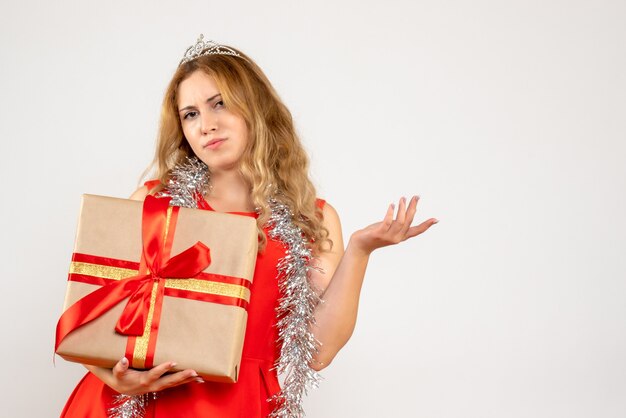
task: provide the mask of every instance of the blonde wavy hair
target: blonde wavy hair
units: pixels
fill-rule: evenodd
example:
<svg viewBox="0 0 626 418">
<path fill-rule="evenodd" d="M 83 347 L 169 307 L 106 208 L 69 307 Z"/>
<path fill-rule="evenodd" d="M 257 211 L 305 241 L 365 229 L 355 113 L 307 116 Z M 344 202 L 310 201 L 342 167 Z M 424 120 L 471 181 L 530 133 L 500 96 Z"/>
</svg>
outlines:
<svg viewBox="0 0 626 418">
<path fill-rule="evenodd" d="M 245 119 L 248 130 L 248 142 L 239 167 L 240 173 L 249 186 L 253 204 L 260 209 L 257 225 L 259 236 L 259 252 L 265 248 L 266 238 L 262 228 L 269 219 L 270 211 L 267 201 L 270 196 L 277 196 L 281 202 L 289 206 L 294 216 L 294 221 L 302 230 L 315 252 L 326 251 L 332 249 L 332 242 L 328 237 L 328 231 L 322 224 L 322 211 L 316 204 L 316 190 L 308 175 L 309 161 L 294 127 L 292 116 L 261 69 L 247 56 L 234 48 L 228 47 L 238 52 L 240 57 L 225 55 L 206 55 L 180 65 L 175 72 L 166 90 L 162 104 L 159 130 L 154 159 L 151 165 L 162 185 L 167 184 L 174 166 L 185 161 L 186 156 L 195 156 L 183 133 L 178 111 L 177 93 L 180 83 L 196 71 L 201 71 L 214 79 L 221 94 L 225 106 Z"/>
</svg>

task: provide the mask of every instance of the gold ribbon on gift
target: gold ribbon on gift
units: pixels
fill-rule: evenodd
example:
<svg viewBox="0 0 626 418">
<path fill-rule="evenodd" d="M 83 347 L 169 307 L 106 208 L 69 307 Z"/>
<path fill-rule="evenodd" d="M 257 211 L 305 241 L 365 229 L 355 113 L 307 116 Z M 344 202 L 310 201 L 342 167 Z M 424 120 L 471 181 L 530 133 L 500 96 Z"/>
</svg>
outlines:
<svg viewBox="0 0 626 418">
<path fill-rule="evenodd" d="M 197 292 L 212 295 L 217 295 L 242 299 L 248 303 L 250 299 L 250 289 L 246 286 L 239 284 L 224 283 L 223 281 L 219 281 L 189 278 L 185 279 L 165 279 L 165 288 L 183 290 L 191 292 Z M 70 280 L 72 280 L 72 276 L 86 276 L 108 280 L 121 280 L 127 277 L 133 276 L 138 274 L 138 270 L 136 270 L 108 265 L 77 261 L 72 261 L 69 268 Z M 100 284 L 100 282 L 96 283 L 92 280 L 88 281 L 79 279 L 74 281 L 86 282 L 92 284 Z M 82 258 L 83 254 L 74 254 L 74 259 L 78 258 Z M 96 259 L 100 257 L 87 256 Z M 206 274 L 206 276 L 216 276 L 214 275 Z"/>
</svg>

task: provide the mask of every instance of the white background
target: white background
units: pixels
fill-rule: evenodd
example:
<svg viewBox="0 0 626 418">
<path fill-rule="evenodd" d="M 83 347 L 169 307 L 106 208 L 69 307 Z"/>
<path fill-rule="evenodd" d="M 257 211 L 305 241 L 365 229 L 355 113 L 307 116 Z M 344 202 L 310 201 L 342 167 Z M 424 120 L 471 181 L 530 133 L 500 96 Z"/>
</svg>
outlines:
<svg viewBox="0 0 626 418">
<path fill-rule="evenodd" d="M 477 417 L 626 417 L 626 28 L 626 2 L 616 0 L 472 1 L 150 1 L 3 1 L 0 10 L 0 126 L 2 185 L 1 241 L 2 417 L 56 417 L 85 369 L 60 359 L 52 366 L 54 330 L 61 309 L 81 193 L 128 197 L 152 156 L 162 93 L 184 50 L 199 34 L 241 48 L 260 64 L 292 112 L 312 162 L 312 174 L 320 195 L 335 206 L 342 219 L 345 236 L 381 218 L 388 204 L 403 195 L 420 194 L 417 222 L 436 216 L 441 222 L 419 238 L 373 254 L 364 285 L 357 330 L 325 374 L 325 381 L 307 400 L 308 417 Z"/>
</svg>

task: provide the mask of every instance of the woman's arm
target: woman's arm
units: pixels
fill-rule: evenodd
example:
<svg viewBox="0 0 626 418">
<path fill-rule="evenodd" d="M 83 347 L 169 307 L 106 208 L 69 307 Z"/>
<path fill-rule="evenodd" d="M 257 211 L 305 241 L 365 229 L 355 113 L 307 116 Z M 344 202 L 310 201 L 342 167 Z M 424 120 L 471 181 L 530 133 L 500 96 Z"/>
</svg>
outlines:
<svg viewBox="0 0 626 418">
<path fill-rule="evenodd" d="M 405 198 L 400 199 L 397 216 L 394 220 L 394 204 L 390 205 L 383 221 L 371 225 L 352 234 L 347 247 L 344 253 L 340 221 L 336 211 L 327 203 L 324 208 L 324 225 L 329 231 L 329 238 L 334 242 L 332 251 L 319 254 L 315 265 L 321 268 L 323 272 L 312 270 L 311 279 L 314 285 L 323 291 L 322 297 L 324 302 L 319 304 L 314 312 L 316 323 L 312 329 L 314 336 L 322 343 L 311 367 L 319 371 L 327 366 L 352 335 L 356 322 L 360 293 L 369 257 L 375 249 L 399 243 L 422 233 L 438 221 L 432 218 L 416 226 L 411 227 L 419 197 L 413 197 L 407 207 Z"/>
</svg>

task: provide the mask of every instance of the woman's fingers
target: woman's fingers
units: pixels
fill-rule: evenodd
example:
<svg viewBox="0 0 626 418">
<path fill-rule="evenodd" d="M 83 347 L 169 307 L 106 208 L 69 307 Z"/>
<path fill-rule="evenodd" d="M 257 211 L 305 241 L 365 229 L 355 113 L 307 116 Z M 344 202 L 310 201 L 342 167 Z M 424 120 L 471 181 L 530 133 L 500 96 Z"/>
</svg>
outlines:
<svg viewBox="0 0 626 418">
<path fill-rule="evenodd" d="M 420 197 L 416 195 L 410 199 L 407 206 L 405 197 L 401 198 L 398 208 L 398 212 L 396 218 L 389 227 L 386 232 L 391 243 L 397 243 L 420 234 L 425 231 L 431 226 L 439 221 L 433 218 L 416 226 L 411 226 L 417 211 L 417 205 Z"/>
<path fill-rule="evenodd" d="M 165 362 L 145 371 L 141 371 L 132 369 L 129 373 L 129 363 L 127 359 L 123 358 L 113 367 L 112 372 L 114 380 L 111 387 L 121 393 L 132 395 L 161 390 L 167 388 L 195 381 L 201 383 L 205 381 L 193 370 L 189 369 L 169 374 L 165 374 L 177 365 L 173 362 Z"/>
<path fill-rule="evenodd" d="M 390 239 L 395 242 L 400 242 L 406 239 L 406 234 L 412 222 L 416 212 L 416 207 L 419 197 L 413 196 L 407 204 L 406 198 L 402 197 L 399 202 L 398 211 L 395 221 L 387 231 L 394 237 Z"/>
<path fill-rule="evenodd" d="M 158 388 L 155 390 L 160 390 L 192 382 L 205 382 L 194 370 L 188 369 L 183 371 L 178 372 L 167 375 L 159 379 L 158 384 Z"/>
<path fill-rule="evenodd" d="M 129 365 L 128 360 L 124 357 L 113 367 L 112 372 L 114 376 L 116 379 L 120 379 L 128 369 Z"/>
<path fill-rule="evenodd" d="M 406 238 L 409 238 L 414 237 L 424 232 L 428 229 L 433 225 L 438 222 L 438 220 L 434 218 L 432 218 L 416 226 L 409 228 L 406 235 Z"/>
<path fill-rule="evenodd" d="M 399 201 L 398 210 L 396 218 L 396 223 L 397 221 L 400 225 L 404 224 L 406 217 L 406 212 L 405 214 L 406 208 L 406 199 L 405 197 L 401 197 Z"/>
<path fill-rule="evenodd" d="M 402 231 L 403 236 L 405 236 L 413 221 L 414 217 L 416 213 L 416 207 L 420 196 L 413 196 L 410 201 L 406 212 L 406 216 Z"/>
<path fill-rule="evenodd" d="M 150 381 L 155 381 L 158 379 L 164 374 L 171 369 L 176 366 L 176 362 L 167 362 L 160 364 L 147 371 L 147 375 Z"/>
<path fill-rule="evenodd" d="M 395 210 L 395 206 L 392 202 L 392 204 L 390 204 L 388 208 L 385 216 L 383 220 L 383 225 L 385 225 L 386 229 L 389 229 L 393 222 L 394 210 Z"/>
</svg>

